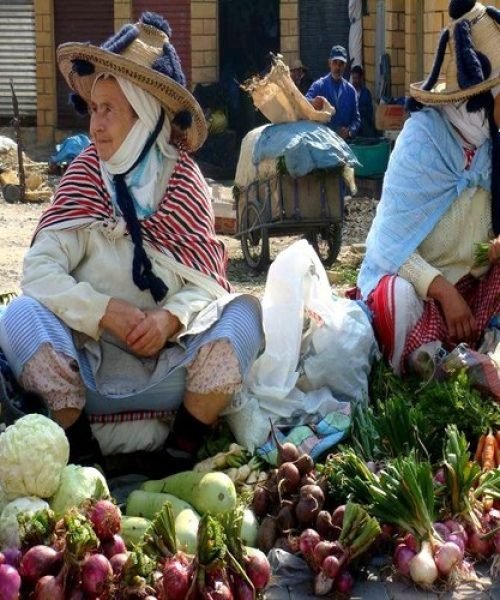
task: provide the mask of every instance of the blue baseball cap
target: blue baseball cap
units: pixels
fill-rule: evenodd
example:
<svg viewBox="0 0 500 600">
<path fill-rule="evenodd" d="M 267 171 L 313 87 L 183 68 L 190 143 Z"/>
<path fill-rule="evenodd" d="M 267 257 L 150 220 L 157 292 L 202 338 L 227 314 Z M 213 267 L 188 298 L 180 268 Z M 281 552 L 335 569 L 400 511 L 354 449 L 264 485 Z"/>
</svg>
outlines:
<svg viewBox="0 0 500 600">
<path fill-rule="evenodd" d="M 347 63 L 347 52 L 345 48 L 343 46 L 339 45 L 334 45 L 331 50 L 330 52 L 329 59 L 332 60 L 338 60 Z"/>
</svg>

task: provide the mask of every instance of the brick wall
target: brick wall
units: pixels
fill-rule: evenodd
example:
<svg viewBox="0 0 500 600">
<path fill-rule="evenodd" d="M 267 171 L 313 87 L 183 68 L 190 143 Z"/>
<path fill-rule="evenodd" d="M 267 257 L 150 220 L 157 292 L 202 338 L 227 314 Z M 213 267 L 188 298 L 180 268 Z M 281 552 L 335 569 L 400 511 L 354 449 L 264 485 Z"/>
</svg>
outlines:
<svg viewBox="0 0 500 600">
<path fill-rule="evenodd" d="M 217 0 L 191 0 L 191 82 L 193 86 L 198 83 L 211 83 L 218 80 L 218 37 L 217 33 L 218 13 L 218 7 Z"/>
<path fill-rule="evenodd" d="M 114 0 L 114 26 L 115 32 L 117 31 L 124 25 L 131 22 L 133 18 L 133 0 Z"/>
<path fill-rule="evenodd" d="M 34 0 L 35 18 L 36 62 L 37 88 L 37 138 L 40 143 L 44 143 L 53 141 L 56 112 L 56 70 L 54 40 L 54 29 L 52 0 Z"/>
<path fill-rule="evenodd" d="M 294 60 L 299 58 L 299 11 L 298 0 L 281 0 L 280 5 L 280 51 L 284 58 L 284 62 L 289 65 Z"/>
</svg>

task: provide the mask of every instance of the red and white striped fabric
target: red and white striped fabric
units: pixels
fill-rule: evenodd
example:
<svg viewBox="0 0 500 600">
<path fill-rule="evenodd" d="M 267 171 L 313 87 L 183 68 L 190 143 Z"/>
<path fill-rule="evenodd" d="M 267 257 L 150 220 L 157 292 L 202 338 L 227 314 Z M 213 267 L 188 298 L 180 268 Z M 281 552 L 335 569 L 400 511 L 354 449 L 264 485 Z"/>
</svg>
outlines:
<svg viewBox="0 0 500 600">
<path fill-rule="evenodd" d="M 180 263 L 214 279 L 220 286 L 230 292 L 231 287 L 226 278 L 227 252 L 223 243 L 216 237 L 213 210 L 208 187 L 198 166 L 186 152 L 181 149 L 178 161 L 171 176 L 164 196 L 156 212 L 146 219 L 140 221 L 143 240 L 159 251 L 170 255 Z M 93 143 L 73 161 L 60 182 L 52 204 L 43 214 L 35 231 L 34 238 L 42 229 L 75 229 L 83 227 L 94 221 L 111 219 L 114 213 L 112 203 L 101 175 L 98 155 Z"/>
</svg>

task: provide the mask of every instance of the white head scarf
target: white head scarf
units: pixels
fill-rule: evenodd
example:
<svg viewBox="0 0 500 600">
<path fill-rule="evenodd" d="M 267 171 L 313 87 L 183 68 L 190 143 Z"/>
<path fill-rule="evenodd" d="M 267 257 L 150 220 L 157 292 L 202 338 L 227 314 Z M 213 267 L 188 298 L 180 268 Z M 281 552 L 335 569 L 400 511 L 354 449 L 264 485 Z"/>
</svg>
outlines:
<svg viewBox="0 0 500 600">
<path fill-rule="evenodd" d="M 101 161 L 101 172 L 108 191 L 116 207 L 115 193 L 113 179 L 113 175 L 125 172 L 132 166 L 139 156 L 148 138 L 155 128 L 160 116 L 161 107 L 158 101 L 149 94 L 131 82 L 116 75 L 112 75 L 119 85 L 122 91 L 138 117 L 121 145 L 108 161 Z M 166 116 L 163 127 L 158 136 L 155 143 L 143 161 L 134 170 L 126 176 L 125 180 L 133 198 L 138 218 L 143 219 L 154 212 L 164 195 L 166 187 L 178 158 L 178 151 L 169 143 L 171 132 L 171 124 Z M 109 75 L 103 73 L 96 78 L 93 85 L 92 92 L 98 80 Z"/>
<path fill-rule="evenodd" d="M 490 138 L 490 134 L 489 123 L 484 109 L 472 113 L 467 111 L 467 101 L 464 102 L 444 105 L 441 110 L 448 119 L 457 130 L 467 143 L 478 149 L 486 140 Z"/>
</svg>

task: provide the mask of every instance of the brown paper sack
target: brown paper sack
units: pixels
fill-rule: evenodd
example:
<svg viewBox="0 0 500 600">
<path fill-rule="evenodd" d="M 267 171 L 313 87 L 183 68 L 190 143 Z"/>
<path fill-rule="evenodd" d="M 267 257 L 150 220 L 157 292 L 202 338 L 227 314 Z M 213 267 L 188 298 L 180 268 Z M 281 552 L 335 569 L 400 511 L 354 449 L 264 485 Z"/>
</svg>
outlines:
<svg viewBox="0 0 500 600">
<path fill-rule="evenodd" d="M 271 123 L 281 123 L 307 120 L 328 123 L 335 112 L 335 108 L 325 101 L 323 110 L 316 110 L 297 88 L 290 75 L 289 67 L 278 57 L 274 57 L 271 71 L 264 77 L 256 76 L 246 81 L 241 87 L 251 95 L 255 107 L 260 110 Z"/>
</svg>

